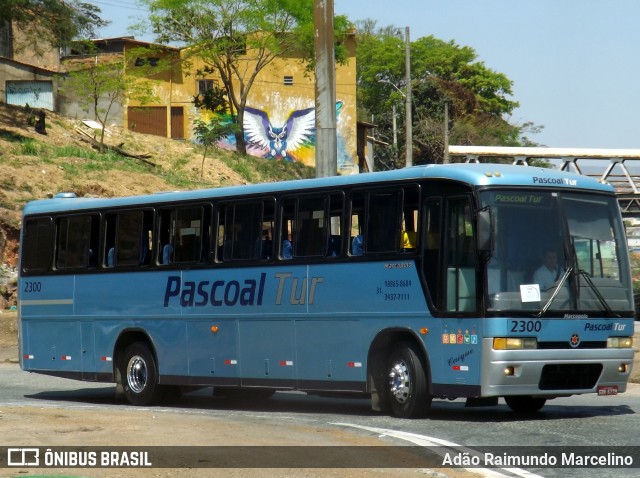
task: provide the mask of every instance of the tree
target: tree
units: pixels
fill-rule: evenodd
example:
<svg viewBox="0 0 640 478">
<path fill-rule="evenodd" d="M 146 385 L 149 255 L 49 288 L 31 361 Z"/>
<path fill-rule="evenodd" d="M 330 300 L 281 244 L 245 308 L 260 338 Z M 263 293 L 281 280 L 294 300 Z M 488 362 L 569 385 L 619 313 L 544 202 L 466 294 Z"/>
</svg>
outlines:
<svg viewBox="0 0 640 478">
<path fill-rule="evenodd" d="M 124 104 L 130 99 L 134 99 L 143 104 L 154 99 L 152 84 L 147 80 L 134 76 L 127 72 L 127 64 L 135 60 L 138 52 L 132 51 L 127 58 L 112 58 L 101 61 L 95 61 L 99 56 L 90 57 L 91 61 L 69 64 L 69 72 L 61 89 L 75 96 L 80 104 L 89 112 L 93 111 L 95 119 L 102 126 L 99 142 L 99 150 L 104 152 L 104 140 L 105 130 L 112 107 L 116 104 Z"/>
<path fill-rule="evenodd" d="M 204 148 L 201 169 L 201 179 L 204 174 L 204 164 L 209 147 L 216 147 L 219 141 L 231 134 L 235 134 L 237 128 L 235 124 L 231 124 L 223 122 L 220 115 L 225 112 L 227 103 L 224 97 L 224 90 L 214 85 L 212 88 L 206 91 L 201 95 L 195 96 L 193 100 L 195 107 L 213 114 L 208 122 L 198 119 L 194 121 L 194 133 L 198 141 Z"/>
<path fill-rule="evenodd" d="M 246 154 L 246 145 L 243 128 L 244 113 L 249 93 L 259 74 L 278 56 L 298 54 L 311 65 L 313 38 L 313 0 L 143 0 L 149 5 L 150 21 L 158 42 L 163 43 L 179 42 L 186 47 L 185 61 L 198 58 L 205 64 L 205 68 L 218 74 L 225 90 L 228 110 L 234 123 L 238 125 L 235 134 L 238 153 Z M 344 31 L 347 25 L 346 17 L 337 17 L 335 24 L 337 32 Z M 346 58 L 346 50 L 339 45 L 336 51 L 337 59 Z"/>
<path fill-rule="evenodd" d="M 446 104 L 449 111 L 451 141 L 459 144 L 516 145 L 532 142 L 522 136 L 523 131 L 535 132 L 536 128 L 529 124 L 521 126 L 510 124 L 507 119 L 518 105 L 512 98 L 512 82 L 503 74 L 492 70 L 478 60 L 475 51 L 467 46 L 459 46 L 453 41 L 446 42 L 429 35 L 411 42 L 411 81 L 414 124 L 413 136 L 414 162 L 418 164 L 442 162 L 444 149 L 444 112 Z M 359 117 L 370 121 L 373 115 L 378 126 L 377 131 L 385 141 L 389 142 L 393 108 L 398 105 L 400 113 L 404 104 L 405 78 L 405 46 L 401 30 L 394 27 L 377 28 L 374 21 L 367 20 L 358 24 L 357 70 Z M 399 144 L 398 150 L 402 150 L 404 146 Z"/>
<path fill-rule="evenodd" d="M 42 52 L 45 46 L 60 47 L 66 46 L 75 39 L 95 37 L 95 30 L 110 23 L 100 18 L 101 9 L 95 5 L 75 0 L 1 0 L 0 5 L 0 18 L 15 23 L 24 35 L 25 40 L 22 44 L 16 45 L 16 49 L 30 49 L 37 53 Z"/>
</svg>

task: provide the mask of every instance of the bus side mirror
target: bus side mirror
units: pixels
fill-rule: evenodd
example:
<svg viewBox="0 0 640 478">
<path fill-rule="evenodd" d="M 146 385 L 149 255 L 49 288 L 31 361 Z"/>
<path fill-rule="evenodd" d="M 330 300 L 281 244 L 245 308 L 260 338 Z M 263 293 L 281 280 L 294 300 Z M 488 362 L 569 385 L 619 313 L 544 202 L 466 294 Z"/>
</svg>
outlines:
<svg viewBox="0 0 640 478">
<path fill-rule="evenodd" d="M 488 208 L 484 208 L 477 212 L 477 247 L 479 252 L 491 253 L 493 249 L 492 220 L 491 210 Z"/>
</svg>

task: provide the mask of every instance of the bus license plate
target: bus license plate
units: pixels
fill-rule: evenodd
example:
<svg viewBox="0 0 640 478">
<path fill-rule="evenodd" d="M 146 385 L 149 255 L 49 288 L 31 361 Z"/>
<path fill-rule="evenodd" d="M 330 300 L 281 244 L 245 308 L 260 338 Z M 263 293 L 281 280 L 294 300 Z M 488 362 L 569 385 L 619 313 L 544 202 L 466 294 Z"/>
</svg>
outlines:
<svg viewBox="0 0 640 478">
<path fill-rule="evenodd" d="M 618 386 L 599 386 L 597 392 L 599 397 L 600 396 L 604 396 L 617 395 L 618 393 Z"/>
</svg>

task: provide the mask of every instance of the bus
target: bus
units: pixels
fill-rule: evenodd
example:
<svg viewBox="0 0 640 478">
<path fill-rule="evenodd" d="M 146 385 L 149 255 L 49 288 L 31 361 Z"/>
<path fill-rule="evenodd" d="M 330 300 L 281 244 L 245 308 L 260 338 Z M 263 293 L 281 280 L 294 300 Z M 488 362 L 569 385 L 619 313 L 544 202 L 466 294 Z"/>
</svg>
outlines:
<svg viewBox="0 0 640 478">
<path fill-rule="evenodd" d="M 516 412 L 537 412 L 549 399 L 589 393 L 605 396 L 625 392 L 633 361 L 634 307 L 629 259 L 619 207 L 612 186 L 588 177 L 541 168 L 493 164 L 452 164 L 413 167 L 392 171 L 121 198 L 81 198 L 70 192 L 28 203 L 23 210 L 19 272 L 20 366 L 25 371 L 87 381 L 113 383 L 131 404 L 144 406 L 179 396 L 182 391 L 211 386 L 217 395 L 267 397 L 278 391 L 294 390 L 327 395 L 342 393 L 370 398 L 372 409 L 403 418 L 427 416 L 433 399 L 465 399 L 469 406 L 497 405 L 500 397 Z M 534 277 L 547 251 L 555 254 L 558 269 L 551 285 Z"/>
</svg>

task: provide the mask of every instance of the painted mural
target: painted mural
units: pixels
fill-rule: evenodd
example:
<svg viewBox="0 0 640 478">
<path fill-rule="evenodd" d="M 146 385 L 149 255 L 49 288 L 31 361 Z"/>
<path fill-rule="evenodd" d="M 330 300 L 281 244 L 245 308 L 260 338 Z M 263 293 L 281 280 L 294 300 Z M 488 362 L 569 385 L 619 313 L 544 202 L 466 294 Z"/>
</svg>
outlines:
<svg viewBox="0 0 640 478">
<path fill-rule="evenodd" d="M 315 166 L 315 147 L 316 143 L 315 128 L 315 107 L 304 107 L 297 109 L 293 109 L 283 114 L 277 111 L 269 111 L 252 106 L 246 106 L 244 117 L 244 130 L 248 154 L 267 159 L 301 162 L 311 166 Z M 349 153 L 346 141 L 342 133 L 350 120 L 343 117 L 344 101 L 337 101 L 336 106 L 337 128 L 338 170 L 348 174 L 358 167 L 353 155 Z M 227 149 L 235 149 L 235 139 L 232 135 L 220 142 L 220 146 Z"/>
</svg>

